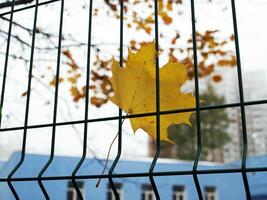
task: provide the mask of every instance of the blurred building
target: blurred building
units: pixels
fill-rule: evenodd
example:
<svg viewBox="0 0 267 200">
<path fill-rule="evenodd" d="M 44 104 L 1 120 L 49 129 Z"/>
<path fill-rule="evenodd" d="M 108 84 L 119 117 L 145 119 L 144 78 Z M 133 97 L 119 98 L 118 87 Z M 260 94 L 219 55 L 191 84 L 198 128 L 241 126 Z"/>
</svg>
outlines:
<svg viewBox="0 0 267 200">
<path fill-rule="evenodd" d="M 246 108 L 247 126 L 247 130 L 249 137 L 249 151 L 249 155 L 261 155 L 267 153 L 267 104 L 259 104 L 261 105 L 247 106 Z M 259 101 L 267 99 L 267 86 L 266 75 L 265 71 L 251 71 L 246 73 L 244 77 L 245 82 L 244 86 L 245 92 L 244 91 L 246 101 Z"/>
<path fill-rule="evenodd" d="M 258 104 L 260 105 L 248 106 L 245 107 L 246 117 L 246 124 L 248 144 L 248 155 L 250 156 L 267 154 L 267 104 Z M 234 107 L 230 107 L 226 109 L 229 117 L 232 121 L 229 125 L 227 132 L 232 140 L 221 149 L 216 149 L 210 154 L 216 155 L 214 160 L 209 160 L 216 162 L 229 162 L 240 159 L 242 157 L 243 145 L 243 139 L 241 114 L 239 105 Z M 256 101 L 267 99 L 267 84 L 265 71 L 243 71 L 243 84 L 244 100 L 245 102 Z M 234 69 L 223 70 L 221 73 L 222 78 L 221 82 L 212 84 L 218 95 L 225 97 L 225 104 L 235 104 L 240 102 L 238 83 L 238 78 L 235 67 Z M 172 144 L 172 147 L 163 152 L 161 152 L 163 157 L 177 158 L 176 153 L 178 147 Z M 149 145 L 148 152 L 150 156 L 153 156 L 155 152 L 154 147 L 156 142 L 149 139 Z M 207 83 L 213 83 L 209 80 L 201 80 L 200 85 L 200 92 L 205 91 Z"/>
<path fill-rule="evenodd" d="M 198 176 L 201 187 L 205 200 L 234 200 L 245 199 L 245 191 L 242 179 L 242 175 L 239 173 L 221 173 L 202 174 Z M 78 200 L 78 197 L 70 179 L 71 174 L 80 159 L 79 157 L 61 156 L 55 156 L 53 161 L 44 176 L 47 177 L 66 177 L 59 180 L 44 180 L 43 183 L 51 199 L 56 199 L 61 200 L 65 199 L 72 200 Z M 95 158 L 86 158 L 77 175 L 82 175 L 83 178 L 76 178 L 77 184 L 85 199 L 100 200 L 115 200 L 111 188 L 107 179 L 103 178 L 98 188 L 95 187 L 98 180 L 93 175 L 100 174 L 103 168 L 103 160 L 99 160 Z M 167 176 L 155 176 L 157 188 L 162 199 L 167 200 L 193 200 L 198 199 L 197 193 L 192 175 L 169 175 Z M 125 178 L 117 178 L 113 180 L 115 184 L 121 200 L 155 200 L 154 194 L 151 185 L 147 176 Z M 20 178 L 38 177 L 38 174 L 49 158 L 49 155 L 26 154 L 24 163 L 13 177 Z M 151 158 L 134 158 L 134 159 L 120 160 L 114 172 L 118 174 L 141 173 L 148 173 L 152 160 Z M 14 198 L 6 182 L 7 176 L 20 159 L 20 152 L 15 152 L 8 161 L 4 163 L 0 169 L 0 200 L 10 200 Z M 267 185 L 267 174 L 263 172 L 247 173 L 252 197 L 253 200 L 262 200 L 267 198 L 267 193 L 266 189 Z M 13 181 L 13 184 L 18 194 L 21 199 L 45 199 L 39 187 L 38 182 L 30 180 Z M 157 172 L 173 172 L 186 171 L 190 172 L 192 169 L 192 163 L 183 161 L 168 159 L 158 159 L 155 170 Z M 206 162 L 199 162 L 198 170 L 240 169 L 240 161 L 236 161 L 228 164 L 217 164 Z M 267 162 L 267 156 L 248 158 L 248 167 L 257 167 L 266 166 Z M 112 161 L 108 161 L 108 166 L 112 165 Z"/>
<path fill-rule="evenodd" d="M 263 104 L 252 106 L 245 106 L 246 118 L 246 125 L 248 140 L 248 155 L 251 156 L 258 155 L 262 155 L 267 153 L 267 105 Z M 229 115 L 234 122 L 229 125 L 228 132 L 231 138 L 231 142 L 224 146 L 223 160 L 226 162 L 232 161 L 241 158 L 242 155 L 243 141 L 242 125 L 240 109 L 238 108 L 228 108 L 227 111 Z M 267 99 L 267 86 L 266 75 L 265 71 L 243 71 L 243 84 L 244 100 L 245 102 L 256 101 Z M 222 83 L 214 84 L 217 91 L 222 91 L 223 94 L 227 103 L 240 103 L 238 84 L 237 75 L 234 71 L 230 70 L 223 73 L 223 79 Z"/>
</svg>

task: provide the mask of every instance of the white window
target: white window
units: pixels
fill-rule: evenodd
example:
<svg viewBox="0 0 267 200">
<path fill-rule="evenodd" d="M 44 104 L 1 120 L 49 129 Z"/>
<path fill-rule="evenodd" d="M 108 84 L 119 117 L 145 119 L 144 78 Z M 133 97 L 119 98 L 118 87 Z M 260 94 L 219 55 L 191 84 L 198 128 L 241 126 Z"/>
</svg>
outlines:
<svg viewBox="0 0 267 200">
<path fill-rule="evenodd" d="M 114 195 L 110 184 L 108 184 L 107 196 L 107 200 L 116 200 L 115 195 Z M 121 183 L 116 183 L 114 184 L 117 190 L 118 196 L 119 194 L 119 199 L 122 200 L 123 200 L 123 196 L 122 185 Z"/>
<path fill-rule="evenodd" d="M 173 187 L 173 200 L 186 200 L 186 193 L 185 188 L 184 186 L 176 185 L 174 186 Z"/>
<path fill-rule="evenodd" d="M 156 198 L 152 188 L 151 185 L 145 184 L 143 185 L 142 186 L 141 200 L 156 200 Z"/>
<path fill-rule="evenodd" d="M 68 184 L 67 196 L 67 200 L 79 200 L 79 198 L 75 189 L 71 181 L 69 181 Z M 78 181 L 76 182 L 78 187 L 84 198 L 85 198 L 84 196 L 85 192 L 84 189 L 85 191 L 84 186 L 84 182 L 80 181 Z"/>
<path fill-rule="evenodd" d="M 211 186 L 207 186 L 206 188 L 205 186 L 205 200 L 218 200 L 216 189 L 216 188 Z"/>
</svg>

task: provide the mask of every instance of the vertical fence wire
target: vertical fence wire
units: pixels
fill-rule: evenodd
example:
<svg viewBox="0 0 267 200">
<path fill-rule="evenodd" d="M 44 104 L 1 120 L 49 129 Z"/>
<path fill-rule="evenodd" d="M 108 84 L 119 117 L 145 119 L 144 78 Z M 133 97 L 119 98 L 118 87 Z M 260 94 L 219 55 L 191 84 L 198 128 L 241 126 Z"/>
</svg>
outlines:
<svg viewBox="0 0 267 200">
<path fill-rule="evenodd" d="M 21 153 L 19 162 L 16 165 L 9 174 L 8 177 L 8 185 L 16 200 L 18 200 L 20 199 L 17 193 L 15 188 L 12 184 L 11 179 L 12 177 L 20 167 L 23 163 L 25 158 L 26 150 L 27 135 L 28 127 L 27 129 L 28 124 L 29 108 L 30 104 L 31 88 L 32 77 L 33 65 L 34 52 L 35 42 L 36 28 L 38 12 L 38 0 L 36 0 L 34 17 L 32 39 L 31 50 L 30 59 L 30 63 L 28 76 L 28 80 L 27 93 L 25 111 L 25 117 L 22 143 Z"/>
<path fill-rule="evenodd" d="M 50 156 L 48 160 L 38 175 L 38 183 L 46 199 L 49 200 L 50 198 L 42 182 L 42 179 L 41 179 L 43 175 L 48 168 L 52 162 L 54 157 L 55 146 L 56 132 L 57 110 L 58 104 L 58 100 L 59 82 L 61 58 L 61 50 L 62 36 L 63 24 L 64 4 L 64 0 L 61 0 L 61 7 L 60 16 L 59 29 L 58 42 L 57 61 L 56 73 L 55 82 L 55 88 L 54 101 L 53 120 L 52 132 L 51 143 L 51 147 Z"/>
<path fill-rule="evenodd" d="M 2 126 L 2 118 L 3 112 L 4 100 L 6 84 L 7 72 L 8 63 L 9 59 L 9 54 L 10 46 L 11 36 L 13 20 L 14 10 L 15 0 L 12 0 L 12 4 L 10 13 L 9 26 L 7 40 L 6 52 L 5 59 L 4 68 L 2 84 L 1 96 L 0 105 L 0 129 Z"/>
<path fill-rule="evenodd" d="M 203 197 L 200 185 L 197 174 L 198 163 L 200 159 L 201 153 L 202 144 L 201 131 L 200 109 L 199 89 L 198 72 L 198 63 L 197 50 L 196 31 L 196 27 L 195 8 L 195 4 L 194 0 L 191 0 L 191 17 L 192 31 L 193 51 L 194 67 L 195 93 L 196 107 L 196 111 L 197 139 L 197 149 L 194 161 L 193 168 L 193 177 L 196 189 L 198 194 L 198 198 L 201 200 L 203 199 Z"/>
<path fill-rule="evenodd" d="M 153 173 L 157 160 L 160 154 L 160 83 L 159 64 L 159 37 L 158 18 L 158 0 L 154 0 L 154 5 L 155 31 L 155 42 L 156 58 L 155 63 L 156 83 L 156 94 L 155 98 L 156 106 L 156 151 L 151 164 L 149 171 L 149 179 L 156 198 L 158 200 L 160 199 L 160 197 L 156 184 L 154 180 Z"/>
<path fill-rule="evenodd" d="M 235 0 L 231 0 L 232 16 L 234 32 L 235 40 L 235 48 L 237 64 L 238 82 L 239 91 L 240 103 L 241 114 L 242 134 L 243 144 L 242 157 L 242 161 L 241 165 L 242 171 L 242 177 L 246 193 L 247 199 L 249 200 L 251 199 L 251 195 L 248 181 L 246 171 L 247 148 L 247 139 L 246 120 L 245 107 L 244 103 L 243 84 L 242 77 L 241 62 L 239 44 L 238 32 L 237 23 Z"/>
<path fill-rule="evenodd" d="M 84 123 L 84 130 L 83 145 L 83 149 L 82 156 L 80 160 L 75 168 L 72 173 L 72 182 L 75 189 L 80 200 L 84 199 L 83 198 L 82 194 L 79 188 L 75 179 L 76 175 L 78 171 L 82 165 L 86 157 L 87 153 L 87 147 L 88 123 L 89 103 L 89 92 L 90 78 L 90 74 L 91 50 L 91 40 L 92 24 L 92 20 L 93 0 L 90 0 L 89 3 L 90 3 L 89 8 L 89 12 L 88 31 L 88 40 L 87 59 L 86 78 L 86 89 L 85 104 Z"/>
<path fill-rule="evenodd" d="M 117 154 L 114 160 L 108 173 L 108 178 L 111 188 L 116 199 L 117 200 L 121 199 L 120 198 L 115 185 L 112 178 L 113 173 L 116 166 L 120 158 L 122 149 L 122 121 L 123 123 L 122 116 L 122 111 L 123 110 L 119 109 L 118 129 L 118 145 Z M 120 6 L 120 50 L 120 58 L 119 63 L 120 61 L 120 67 L 123 67 L 123 22 L 124 10 L 123 12 L 124 6 L 124 0 L 119 0 Z"/>
</svg>

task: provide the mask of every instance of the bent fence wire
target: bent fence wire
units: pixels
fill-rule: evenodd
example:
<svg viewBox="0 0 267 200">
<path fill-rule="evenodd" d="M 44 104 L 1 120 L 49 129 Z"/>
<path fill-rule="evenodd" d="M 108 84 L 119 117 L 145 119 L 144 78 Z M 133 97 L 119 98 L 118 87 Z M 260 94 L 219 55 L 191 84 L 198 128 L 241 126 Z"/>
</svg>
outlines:
<svg viewBox="0 0 267 200">
<path fill-rule="evenodd" d="M 113 180 L 114 178 L 149 177 L 153 190 L 157 199 L 161 199 L 153 177 L 162 176 L 187 175 L 192 175 L 198 195 L 199 199 L 204 199 L 198 179 L 198 175 L 203 174 L 233 173 L 241 173 L 247 199 L 251 199 L 249 186 L 247 178 L 247 172 L 263 171 L 267 171 L 267 167 L 262 167 L 246 168 L 247 150 L 247 137 L 245 117 L 245 106 L 265 104 L 267 100 L 244 102 L 240 55 L 239 50 L 238 31 L 236 15 L 235 0 L 231 0 L 232 14 L 232 20 L 235 38 L 235 47 L 236 53 L 240 103 L 235 103 L 212 106 L 200 106 L 199 93 L 199 85 L 198 78 L 195 78 L 195 85 L 196 107 L 192 108 L 164 111 L 160 111 L 160 107 L 159 68 L 159 58 L 156 59 L 156 112 L 154 112 L 123 116 L 121 110 L 118 111 L 118 116 L 92 119 L 88 119 L 89 90 L 86 90 L 84 120 L 74 121 L 57 122 L 58 90 L 59 86 L 60 62 L 63 21 L 64 15 L 64 0 L 61 0 L 59 32 L 56 73 L 56 78 L 54 98 L 53 123 L 34 125 L 28 125 L 28 118 L 31 93 L 31 84 L 34 52 L 36 23 L 38 14 L 38 7 L 55 2 L 60 0 L 51 0 L 40 3 L 36 0 L 34 5 L 25 5 L 23 8 L 15 9 L 15 0 L 12 0 L 10 11 L 1 13 L 0 16 L 10 15 L 5 59 L 3 71 L 3 77 L 1 99 L 0 106 L 2 109 L 5 105 L 4 99 L 6 84 L 11 34 L 12 30 L 13 17 L 16 12 L 28 9 L 35 9 L 34 18 L 31 50 L 29 70 L 28 86 L 24 122 L 24 126 L 7 128 L 1 128 L 0 132 L 5 132 L 15 130 L 23 130 L 23 140 L 21 150 L 21 156 L 19 161 L 9 174 L 7 178 L 0 178 L 0 182 L 7 182 L 15 198 L 20 199 L 13 185 L 14 182 L 37 181 L 46 199 L 50 199 L 45 187 L 42 181 L 63 180 L 71 180 L 75 188 L 80 199 L 84 199 L 76 181 L 80 179 L 94 179 L 101 178 L 108 179 L 111 187 L 116 199 L 120 199 Z M 240 169 L 229 169 L 198 170 L 198 163 L 200 159 L 201 151 L 201 142 L 200 111 L 214 109 L 229 108 L 238 106 L 241 110 L 241 117 L 243 136 L 243 148 L 242 163 Z M 160 153 L 160 116 L 173 113 L 189 112 L 187 111 L 195 111 L 197 124 L 197 149 L 192 170 L 180 171 L 153 172 Z M 156 116 L 156 137 L 156 152 L 148 172 L 142 173 L 113 173 L 120 158 L 121 154 L 123 134 L 122 133 L 122 121 L 126 118 L 143 117 L 145 116 Z M 86 158 L 88 122 L 107 121 L 109 120 L 118 120 L 118 140 L 117 155 L 107 175 L 78 175 L 76 174 Z M 72 124 L 84 124 L 83 149 L 82 157 L 70 176 L 43 176 L 43 175 L 53 160 L 54 156 L 56 128 L 62 126 Z M 28 177 L 18 178 L 12 177 L 24 162 L 27 137 L 27 130 L 41 128 L 43 127 L 52 127 L 52 138 L 49 159 L 42 169 L 37 177 Z M 89 20 L 86 81 L 86 88 L 89 88 L 90 82 L 90 51 L 91 41 L 93 0 L 90 0 L 89 15 Z M 191 0 L 191 9 L 192 35 L 194 59 L 194 65 L 195 77 L 198 77 L 198 73 L 195 18 L 195 9 L 194 0 Z M 123 1 L 120 0 L 120 65 L 123 66 Z M 158 11 L 158 1 L 154 0 L 155 26 L 155 47 L 158 51 L 159 38 Z M 0 114 L 0 126 L 3 117 Z"/>
</svg>

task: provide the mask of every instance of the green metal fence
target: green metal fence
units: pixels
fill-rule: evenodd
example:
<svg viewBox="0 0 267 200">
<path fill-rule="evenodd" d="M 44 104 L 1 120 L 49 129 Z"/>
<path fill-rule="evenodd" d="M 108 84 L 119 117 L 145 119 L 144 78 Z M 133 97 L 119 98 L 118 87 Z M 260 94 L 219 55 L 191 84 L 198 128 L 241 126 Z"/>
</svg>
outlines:
<svg viewBox="0 0 267 200">
<path fill-rule="evenodd" d="M 195 1 L 191 0 L 191 17 L 193 49 L 194 57 L 195 86 L 196 108 L 181 109 L 166 111 L 160 111 L 159 57 L 156 58 L 156 112 L 123 116 L 121 109 L 118 116 L 92 119 L 88 119 L 89 90 L 86 90 L 84 116 L 84 120 L 75 121 L 57 122 L 57 116 L 59 81 L 61 63 L 60 63 L 63 22 L 64 14 L 64 0 L 51 0 L 40 3 L 36 0 L 34 5 L 26 5 L 22 8 L 16 9 L 17 2 L 14 0 L 8 4 L 11 9 L 7 12 L 1 13 L 0 18 L 10 15 L 6 50 L 5 63 L 1 70 L 3 70 L 3 77 L 0 107 L 5 107 L 5 94 L 11 35 L 13 19 L 14 14 L 23 10 L 30 9 L 35 9 L 34 16 L 34 21 L 32 27 L 32 37 L 31 52 L 29 70 L 28 86 L 26 100 L 24 127 L 1 128 L 0 132 L 5 132 L 15 130 L 23 130 L 23 140 L 21 148 L 21 156 L 19 161 L 9 174 L 7 178 L 1 178 L 0 182 L 7 182 L 15 198 L 20 199 L 13 184 L 14 182 L 37 181 L 46 199 L 50 199 L 45 187 L 42 181 L 63 180 L 71 180 L 77 192 L 80 199 L 84 199 L 76 181 L 83 179 L 92 179 L 101 178 L 108 179 L 116 199 L 120 199 L 112 179 L 116 178 L 137 177 L 149 177 L 150 182 L 157 199 L 161 199 L 153 177 L 162 176 L 174 176 L 193 175 L 195 186 L 200 200 L 204 198 L 201 189 L 198 177 L 200 174 L 235 173 L 241 173 L 246 194 L 247 199 L 251 199 L 250 190 L 247 177 L 247 172 L 267 171 L 267 167 L 259 168 L 246 168 L 247 150 L 247 142 L 246 119 L 245 107 L 253 105 L 266 104 L 267 100 L 245 102 L 244 100 L 240 56 L 238 36 L 238 28 L 235 3 L 235 0 L 231 0 L 232 20 L 235 38 L 235 44 L 240 103 L 235 103 L 211 106 L 200 106 L 198 72 L 198 63 L 196 33 L 195 20 Z M 31 95 L 31 85 L 35 44 L 36 26 L 38 14 L 38 8 L 45 5 L 55 2 L 56 1 L 61 1 L 60 17 L 60 21 L 58 33 L 58 44 L 56 76 L 54 99 L 53 119 L 53 123 L 48 124 L 28 125 L 29 108 Z M 202 142 L 200 122 L 201 122 L 200 111 L 205 110 L 229 108 L 232 107 L 241 108 L 241 117 L 243 137 L 243 151 L 241 168 L 235 169 L 198 170 L 198 164 L 200 159 Z M 185 112 L 196 111 L 197 133 L 197 149 L 192 170 L 179 171 L 153 172 L 160 153 L 160 119 L 161 115 Z M 122 131 L 122 124 L 124 118 L 144 117 L 145 116 L 156 116 L 156 127 L 157 132 L 156 145 L 156 152 L 148 172 L 144 173 L 113 173 L 120 158 L 122 149 L 122 142 L 123 138 Z M 77 175 L 78 172 L 86 157 L 88 123 L 110 120 L 118 120 L 118 138 L 117 155 L 107 175 Z M 71 124 L 84 124 L 83 149 L 82 157 L 70 176 L 43 176 L 53 160 L 54 156 L 55 146 L 56 127 Z M 23 164 L 25 157 L 27 134 L 29 129 L 39 129 L 37 128 L 52 127 L 52 131 L 51 150 L 49 159 L 42 169 L 37 177 L 14 178 L 13 176 Z M 90 87 L 90 53 L 91 39 L 93 11 L 93 0 L 89 0 L 90 4 L 88 16 L 89 18 L 88 43 L 86 78 L 86 88 Z M 123 8 L 124 2 L 120 0 L 120 65 L 123 66 L 123 34 L 124 12 Z M 155 28 L 155 47 L 158 52 L 159 49 L 158 1 L 154 0 Z M 2 116 L 0 114 L 0 124 L 2 120 Z"/>
</svg>

